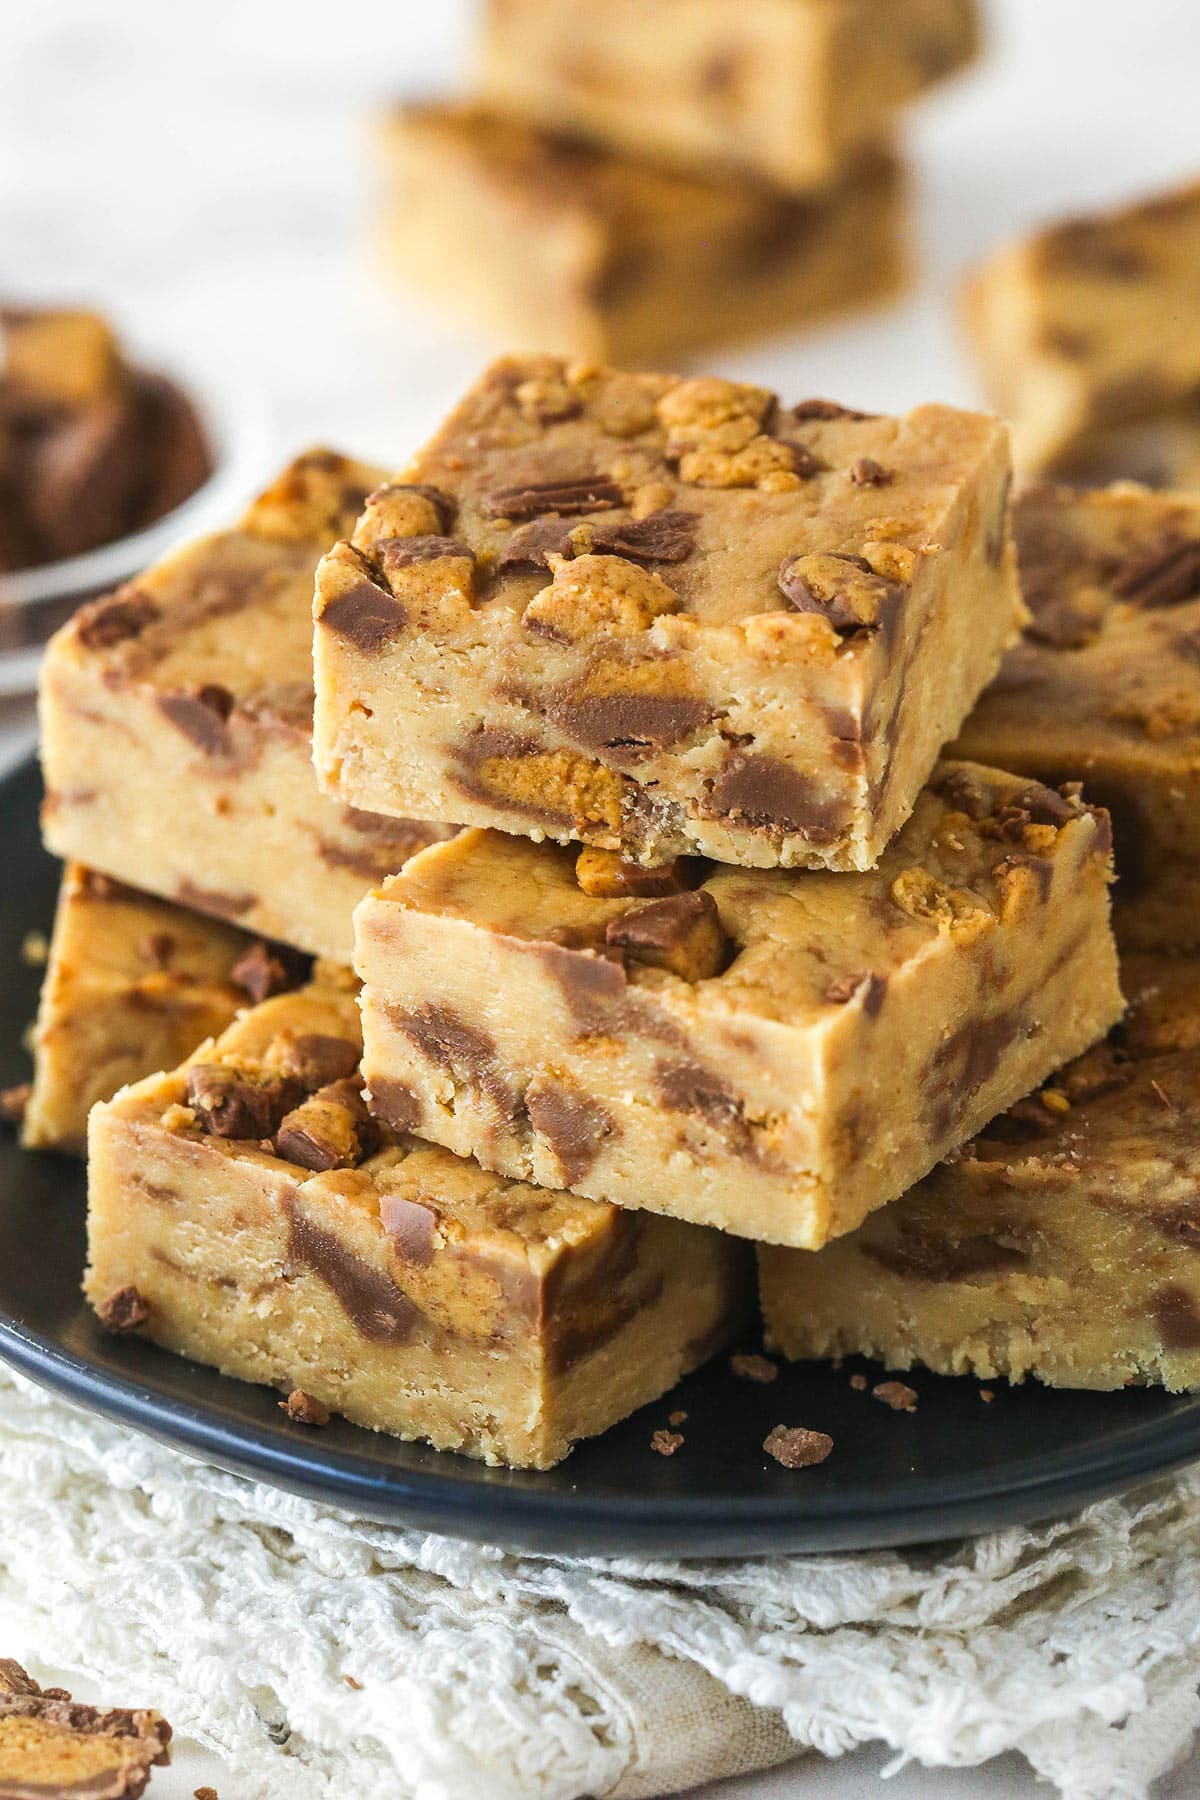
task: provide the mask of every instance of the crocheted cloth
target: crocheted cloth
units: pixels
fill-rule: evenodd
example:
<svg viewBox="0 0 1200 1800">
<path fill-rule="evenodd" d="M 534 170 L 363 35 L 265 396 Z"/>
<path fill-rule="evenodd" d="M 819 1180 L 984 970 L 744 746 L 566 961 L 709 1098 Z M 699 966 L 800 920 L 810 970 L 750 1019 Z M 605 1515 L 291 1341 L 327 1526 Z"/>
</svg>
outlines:
<svg viewBox="0 0 1200 1800">
<path fill-rule="evenodd" d="M 31 1643 L 48 1663 L 103 1677 L 106 1691 L 161 1708 L 178 1729 L 218 1749 L 237 1774 L 239 1800 L 476 1800 L 576 1800 L 585 1795 L 637 1800 L 785 1759 L 807 1744 L 831 1756 L 870 1740 L 885 1740 L 902 1760 L 965 1766 L 1016 1748 L 1070 1800 L 1143 1800 L 1152 1780 L 1181 1757 L 1200 1721 L 1200 1474 L 1096 1506 L 1065 1522 L 919 1551 L 705 1563 L 526 1557 L 370 1524 L 209 1469 L 87 1415 L 0 1371 L 0 1609 L 29 1623 Z"/>
</svg>

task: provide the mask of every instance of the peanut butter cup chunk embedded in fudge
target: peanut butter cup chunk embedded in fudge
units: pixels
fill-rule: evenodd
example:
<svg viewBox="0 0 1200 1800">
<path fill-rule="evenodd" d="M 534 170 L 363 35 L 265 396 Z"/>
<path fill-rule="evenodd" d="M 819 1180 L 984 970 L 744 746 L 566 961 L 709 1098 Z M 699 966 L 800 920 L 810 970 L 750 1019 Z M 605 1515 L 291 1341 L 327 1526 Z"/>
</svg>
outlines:
<svg viewBox="0 0 1200 1800">
<path fill-rule="evenodd" d="M 0 1792 L 19 1800 L 67 1800 L 71 1796 L 87 1796 L 89 1800 L 140 1800 L 155 1766 L 168 1763 L 171 1728 L 158 1712 L 147 1709 L 104 1709 L 75 1702 L 64 1688 L 42 1689 L 14 1660 L 0 1657 Z"/>
<path fill-rule="evenodd" d="M 963 727 L 955 750 L 1014 770 L 1052 787 L 1081 779 L 1085 797 L 1109 809 L 1119 881 L 1114 893 L 1116 932 L 1124 947 L 1146 949 L 1189 949 L 1200 944 L 1200 762 L 1194 750 L 1200 715 L 1200 665 L 1191 642 L 1200 632 L 1200 502 L 1183 494 L 1160 496 L 1127 485 L 1085 493 L 1046 487 L 1023 493 L 1013 514 L 1032 623 Z M 1025 850 L 1033 833 L 1022 831 Z"/>
<path fill-rule="evenodd" d="M 378 1117 L 398 1098 L 398 1117 L 424 1136 L 506 1174 L 808 1250 L 851 1229 L 1113 1025 L 1121 1009 L 1108 908 L 1110 853 L 1107 817 L 1082 800 L 979 765 L 942 764 L 876 870 L 855 874 L 694 866 L 696 885 L 659 897 L 630 896 L 610 861 L 581 881 L 585 852 L 477 830 L 423 852 L 356 909 L 356 968 L 363 981 L 364 1079 Z"/>
<path fill-rule="evenodd" d="M 828 183 L 858 147 L 885 138 L 904 105 L 973 58 L 980 44 L 980 17 L 973 0 L 894 0 L 885 8 L 865 9 L 849 0 L 745 1 L 734 19 L 725 0 L 698 0 L 672 15 L 669 33 L 635 0 L 594 0 L 584 12 L 571 0 L 510 0 L 486 13 L 481 72 L 483 95 L 497 110 L 671 166 L 742 169 L 757 183 L 800 194 Z"/>
<path fill-rule="evenodd" d="M 93 1111 L 90 1124 L 88 1298 L 103 1313 L 113 1292 L 136 1297 L 137 1328 L 152 1341 L 238 1377 L 275 1387 L 291 1419 L 317 1426 L 334 1412 L 359 1424 L 516 1467 L 550 1467 L 581 1437 L 594 1434 L 667 1391 L 678 1378 L 748 1329 L 751 1269 L 746 1247 L 726 1236 L 510 1180 L 403 1133 L 410 1115 L 384 1083 L 375 1083 L 369 1115 L 355 1077 L 343 1074 L 309 1092 L 282 1068 L 303 1066 L 310 1082 L 333 1058 L 314 1046 L 359 1048 L 357 997 L 344 981 L 318 982 L 250 1009 L 189 1064 L 139 1082 Z M 529 1089 L 525 1102 L 566 1170 L 585 1167 L 593 1144 L 614 1128 L 595 1099 L 564 1078 Z M 486 1043 L 449 1019 L 426 1016 L 417 1031 L 459 1075 L 489 1079 Z M 216 1070 L 235 1085 L 235 1097 L 203 1109 Z M 280 1119 L 280 1088 L 289 1079 L 302 1091 Z"/>
<path fill-rule="evenodd" d="M 1195 1267 L 1200 1221 L 1196 1197 L 1200 1165 L 1200 1037 L 1197 1030 L 1200 961 L 1137 953 L 1122 963 L 1129 1012 L 1107 1040 L 1055 1073 L 1040 1091 L 1021 1100 L 891 1205 L 815 1257 L 765 1248 L 760 1253 L 761 1292 L 770 1346 L 790 1358 L 863 1353 L 894 1369 L 916 1367 L 1018 1381 L 1032 1375 L 1052 1386 L 1106 1390 L 1150 1383 L 1178 1391 L 1200 1388 L 1200 1278 Z"/>
<path fill-rule="evenodd" d="M 312 608 L 314 568 L 324 552 L 351 534 L 360 515 L 375 518 L 401 500 L 368 502 L 382 471 L 322 449 L 297 458 L 231 528 L 187 544 L 141 575 L 136 584 L 84 608 L 54 638 L 44 664 L 41 698 L 45 836 L 56 852 L 155 895 L 346 964 L 352 951 L 351 912 L 369 885 L 402 866 L 412 850 L 449 833 L 449 827 L 389 818 L 321 795 L 312 768 Z M 386 546 L 379 565 L 343 544 L 339 606 L 328 619 L 378 647 L 387 639 L 400 610 L 390 590 Z M 401 532 L 439 533 L 454 510 L 450 497 L 415 488 L 406 491 Z M 179 1045 L 151 1066 L 174 1066 L 204 1033 Z M 442 560 L 421 564 L 428 571 L 460 565 Z"/>
<path fill-rule="evenodd" d="M 634 375 L 546 356 L 494 364 L 403 475 L 399 515 L 382 524 L 383 502 L 373 499 L 352 535 L 322 559 L 316 586 L 314 759 L 324 790 L 352 806 L 460 821 L 586 845 L 650 867 L 693 855 L 742 866 L 869 869 L 907 816 L 944 740 L 957 729 L 1025 619 L 1008 528 L 1009 457 L 1004 427 L 993 419 L 930 405 L 902 418 L 873 418 L 827 405 L 791 413 L 769 389 L 717 378 Z M 435 511 L 425 487 L 453 503 L 454 541 L 428 537 Z M 532 384 L 557 396 L 550 410 L 523 403 Z"/>
</svg>

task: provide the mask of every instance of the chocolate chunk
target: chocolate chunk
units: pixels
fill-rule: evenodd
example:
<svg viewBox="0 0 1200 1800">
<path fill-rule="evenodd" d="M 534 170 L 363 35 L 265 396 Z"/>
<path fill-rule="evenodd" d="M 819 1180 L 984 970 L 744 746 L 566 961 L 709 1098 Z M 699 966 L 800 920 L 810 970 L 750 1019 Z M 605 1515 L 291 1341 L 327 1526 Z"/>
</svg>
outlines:
<svg viewBox="0 0 1200 1800">
<path fill-rule="evenodd" d="M 367 497 L 366 505 L 399 494 L 414 494 L 428 501 L 437 514 L 439 529 L 442 534 L 448 534 L 453 527 L 457 514 L 457 502 L 454 497 L 435 486 L 424 484 L 389 483 L 376 490 Z"/>
<path fill-rule="evenodd" d="M 296 1081 L 261 1071 L 242 1070 L 232 1064 L 194 1064 L 187 1074 L 187 1103 L 195 1110 L 197 1123 L 207 1134 L 235 1140 L 260 1141 L 272 1136 L 288 1112 L 303 1098 L 303 1089 Z"/>
<path fill-rule="evenodd" d="M 375 553 L 387 574 L 419 563 L 447 558 L 460 558 L 475 562 L 475 553 L 465 542 L 444 536 L 425 535 L 405 538 L 392 538 L 377 546 Z"/>
<path fill-rule="evenodd" d="M 236 704 L 229 690 L 217 684 L 204 684 L 189 689 L 161 692 L 156 697 L 156 704 L 164 716 L 207 756 L 225 755 L 230 747 L 227 724 Z"/>
<path fill-rule="evenodd" d="M 849 473 L 850 480 L 856 485 L 867 487 L 886 486 L 895 480 L 895 471 L 886 467 L 871 457 L 863 457 L 858 459 L 850 466 Z"/>
<path fill-rule="evenodd" d="M 327 1085 L 355 1075 L 360 1059 L 360 1048 L 356 1041 L 330 1034 L 288 1032 L 283 1033 L 275 1042 L 270 1053 L 278 1062 L 284 1074 L 299 1081 L 310 1094 Z"/>
<path fill-rule="evenodd" d="M 624 504 L 623 490 L 618 483 L 599 475 L 583 475 L 574 479 L 517 485 L 496 490 L 484 501 L 490 517 L 516 521 L 534 518 L 547 513 L 566 515 L 608 510 Z"/>
<path fill-rule="evenodd" d="M 860 421 L 876 416 L 849 408 L 824 399 L 810 399 L 797 404 L 790 409 L 792 418 L 799 422 L 811 420 L 849 420 Z"/>
<path fill-rule="evenodd" d="M 1200 1301 L 1189 1291 L 1175 1284 L 1168 1284 L 1159 1289 L 1154 1300 L 1154 1312 L 1164 1349 L 1178 1351 L 1200 1349 Z"/>
<path fill-rule="evenodd" d="M 918 1395 L 914 1389 L 897 1380 L 889 1380 L 878 1384 L 872 1390 L 872 1396 L 894 1411 L 913 1413 L 917 1411 Z"/>
<path fill-rule="evenodd" d="M 1051 270 L 1099 276 L 1122 281 L 1139 279 L 1150 271 L 1150 264 L 1140 247 L 1115 235 L 1113 226 L 1105 220 L 1082 217 L 1061 222 L 1048 234 L 1043 246 L 1043 258 Z"/>
<path fill-rule="evenodd" d="M 182 904 L 195 910 L 231 920 L 239 920 L 258 904 L 258 896 L 250 892 L 232 894 L 201 887 L 187 879 L 179 883 L 175 896 Z"/>
<path fill-rule="evenodd" d="M 737 1353 L 730 1358 L 731 1373 L 740 1378 L 764 1385 L 772 1383 L 778 1378 L 779 1370 L 777 1364 L 765 1356 L 757 1354 Z"/>
<path fill-rule="evenodd" d="M 399 1344 L 407 1342 L 424 1317 L 419 1308 L 387 1275 L 361 1260 L 334 1234 L 317 1225 L 293 1199 L 284 1200 L 289 1220 L 289 1259 L 309 1269 L 332 1290 L 360 1336 L 368 1342 Z"/>
<path fill-rule="evenodd" d="M 833 1451 L 833 1439 L 826 1433 L 799 1427 L 788 1427 L 780 1423 L 770 1431 L 763 1443 L 762 1449 L 785 1468 L 794 1470 L 823 1463 Z"/>
<path fill-rule="evenodd" d="M 408 622 L 408 610 L 388 592 L 371 579 L 365 576 L 325 603 L 320 614 L 320 622 L 366 654 L 372 654 L 401 632 Z"/>
<path fill-rule="evenodd" d="M 0 1120 L 10 1124 L 20 1124 L 24 1118 L 32 1092 L 32 1085 L 28 1082 L 24 1082 L 0 1090 Z"/>
<path fill-rule="evenodd" d="M 866 575 L 878 592 L 875 618 L 863 617 L 855 607 L 850 592 L 822 594 L 805 574 L 803 565 L 814 560 L 805 555 L 788 556 L 781 562 L 777 577 L 778 589 L 796 612 L 822 615 L 840 636 L 850 637 L 876 629 L 884 623 L 884 609 L 887 602 L 899 599 L 899 589 L 878 577 L 863 557 L 834 553 L 834 559 Z"/>
<path fill-rule="evenodd" d="M 105 1329 L 117 1335 L 132 1333 L 148 1321 L 151 1313 L 150 1303 L 133 1284 L 129 1284 L 116 1290 L 105 1298 L 98 1307 L 98 1316 Z"/>
<path fill-rule="evenodd" d="M 1200 539 L 1160 546 L 1150 553 L 1131 558 L 1118 569 L 1112 580 L 1113 591 L 1121 598 L 1151 609 L 1170 607 L 1200 597 Z"/>
<path fill-rule="evenodd" d="M 689 982 L 717 976 L 728 963 L 730 946 L 721 923 L 719 910 L 711 894 L 703 888 L 653 901 L 619 915 L 608 922 L 605 932 L 605 943 L 624 952 L 630 959 L 673 972 Z"/>
<path fill-rule="evenodd" d="M 78 641 L 88 650 L 106 649 L 124 641 L 137 638 L 147 627 L 161 617 L 161 609 L 153 599 L 132 587 L 121 588 L 113 597 L 95 601 L 80 608 L 75 619 L 75 628 Z"/>
<path fill-rule="evenodd" d="M 862 1252 L 878 1265 L 899 1276 L 930 1281 L 951 1281 L 1026 1266 L 1029 1252 L 998 1221 L 995 1233 L 973 1235 L 956 1239 L 908 1221 L 898 1220 L 895 1237 L 889 1242 L 864 1244 Z"/>
<path fill-rule="evenodd" d="M 238 959 L 230 972 L 230 981 L 243 988 L 251 999 L 257 1004 L 296 985 L 300 978 L 300 971 L 287 963 L 278 949 L 259 938 Z"/>
<path fill-rule="evenodd" d="M 824 997 L 827 1003 L 840 1005 L 849 1003 L 862 991 L 864 1013 L 869 1017 L 875 1017 L 882 1008 L 888 987 L 888 976 L 861 971 L 846 974 L 837 978 L 828 985 Z"/>
<path fill-rule="evenodd" d="M 315 1172 L 354 1167 L 377 1146 L 377 1128 L 366 1108 L 356 1076 L 330 1082 L 285 1116 L 275 1136 L 274 1149 L 281 1159 Z"/>
<path fill-rule="evenodd" d="M 641 564 L 657 562 L 680 563 L 686 560 L 694 550 L 699 514 L 684 510 L 665 510 L 640 520 L 605 521 L 593 528 L 591 548 L 593 553 L 617 556 Z"/>
<path fill-rule="evenodd" d="M 713 718 L 709 702 L 692 695 L 637 692 L 551 694 L 539 700 L 540 709 L 565 735 L 586 748 L 609 753 L 607 761 L 635 760 L 647 750 L 676 745 L 702 729 Z"/>
<path fill-rule="evenodd" d="M 367 1097 L 371 1113 L 396 1132 L 403 1134 L 412 1131 L 421 1118 L 423 1109 L 421 1100 L 409 1087 L 398 1081 L 385 1078 L 374 1078 Z"/>
<path fill-rule="evenodd" d="M 931 782 L 932 791 L 943 798 L 953 810 L 963 812 L 974 821 L 982 820 L 992 813 L 996 804 L 996 791 L 971 771 L 964 768 L 955 768 Z"/>
<path fill-rule="evenodd" d="M 683 1446 L 685 1440 L 682 1434 L 677 1431 L 658 1429 L 651 1436 L 650 1447 L 656 1453 L 664 1457 L 673 1456 L 679 1448 Z"/>
<path fill-rule="evenodd" d="M 733 753 L 725 770 L 714 780 L 710 796 L 711 810 L 718 816 L 729 816 L 739 823 L 777 832 L 794 832 L 814 843 L 830 843 L 837 835 L 843 816 L 842 804 L 824 799 L 820 780 L 768 755 Z"/>
<path fill-rule="evenodd" d="M 520 573 L 549 569 L 551 555 L 569 558 L 575 553 L 569 528 L 556 514 L 545 518 L 538 518 L 516 529 L 509 538 L 500 553 L 497 563 L 499 573 Z"/>
<path fill-rule="evenodd" d="M 427 1267 L 433 1260 L 437 1214 L 432 1208 L 394 1193 L 384 1193 L 380 1200 L 380 1219 L 386 1232 L 394 1242 L 405 1261 L 416 1267 Z"/>
<path fill-rule="evenodd" d="M 288 1396 L 286 1400 L 281 1400 L 278 1404 L 292 1422 L 312 1427 L 324 1427 L 330 1423 L 330 1411 L 323 1402 L 297 1387 Z"/>
<path fill-rule="evenodd" d="M 394 1023 L 428 1059 L 448 1071 L 459 1080 L 464 1080 L 486 1095 L 506 1119 L 516 1118 L 519 1108 L 518 1102 L 499 1071 L 497 1045 L 487 1033 L 471 1025 L 450 1008 L 438 1003 L 430 1003 L 415 1012 L 396 1012 Z"/>
<path fill-rule="evenodd" d="M 576 880 L 582 892 L 592 897 L 609 898 L 655 898 L 678 894 L 697 887 L 704 876 L 706 864 L 699 858 L 676 858 L 666 863 L 650 867 L 624 859 L 618 853 L 587 847 L 580 851 L 576 861 Z"/>
<path fill-rule="evenodd" d="M 1002 836 L 1019 840 L 1028 824 L 1047 825 L 1060 829 L 1079 814 L 1063 797 L 1039 783 L 1034 783 L 1010 796 L 996 812 L 997 826 Z"/>
<path fill-rule="evenodd" d="M 561 1169 L 564 1184 L 569 1186 L 580 1180 L 592 1166 L 604 1143 L 618 1129 L 612 1115 L 597 1101 L 571 1091 L 566 1086 L 542 1081 L 526 1090 L 525 1107 L 534 1130 L 545 1138 Z"/>
</svg>

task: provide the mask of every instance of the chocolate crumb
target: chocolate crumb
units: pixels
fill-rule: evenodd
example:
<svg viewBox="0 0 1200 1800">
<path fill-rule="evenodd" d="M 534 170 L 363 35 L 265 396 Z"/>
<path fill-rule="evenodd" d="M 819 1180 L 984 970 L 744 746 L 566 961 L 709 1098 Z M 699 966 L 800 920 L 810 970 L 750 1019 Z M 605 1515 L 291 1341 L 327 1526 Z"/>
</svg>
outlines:
<svg viewBox="0 0 1200 1800">
<path fill-rule="evenodd" d="M 995 1398 L 995 1391 L 988 1387 L 980 1388 L 979 1395 L 982 1402 L 989 1404 L 993 1402 Z"/>
<path fill-rule="evenodd" d="M 868 1385 L 866 1377 L 860 1373 L 854 1373 L 850 1378 L 850 1385 L 853 1390 L 858 1391 L 865 1391 Z"/>
<path fill-rule="evenodd" d="M 282 959 L 264 940 L 256 940 L 239 958 L 231 970 L 230 979 L 236 985 L 242 987 L 256 1004 L 284 991 L 293 984 Z"/>
<path fill-rule="evenodd" d="M 825 1461 L 833 1450 L 833 1439 L 828 1434 L 800 1427 L 789 1427 L 779 1424 L 770 1431 L 763 1443 L 762 1449 L 785 1468 L 794 1469 L 817 1465 Z"/>
<path fill-rule="evenodd" d="M 301 1389 L 295 1388 L 286 1399 L 278 1402 L 280 1409 L 285 1411 L 292 1422 L 314 1427 L 323 1427 L 329 1424 L 330 1412 L 323 1402 Z"/>
<path fill-rule="evenodd" d="M 129 1284 L 114 1291 L 99 1305 L 98 1314 L 101 1323 L 108 1331 L 119 1335 L 134 1332 L 149 1319 L 151 1310 L 150 1303 L 133 1284 Z"/>
<path fill-rule="evenodd" d="M 863 457 L 856 460 L 851 466 L 849 472 L 850 480 L 856 485 L 870 487 L 888 485 L 895 479 L 895 471 L 886 467 L 871 457 Z"/>
<path fill-rule="evenodd" d="M 686 1411 L 681 1409 L 676 1409 L 669 1414 L 668 1419 L 668 1424 L 673 1428 L 677 1428 L 687 1421 L 688 1415 Z"/>
<path fill-rule="evenodd" d="M 872 1390 L 872 1396 L 895 1412 L 915 1413 L 917 1409 L 918 1396 L 915 1390 L 900 1381 L 890 1380 L 877 1384 Z"/>
<path fill-rule="evenodd" d="M 218 1791 L 210 1786 L 203 1786 L 193 1791 L 193 1800 L 219 1800 Z"/>
<path fill-rule="evenodd" d="M 677 1431 L 659 1429 L 653 1433 L 650 1442 L 651 1449 L 658 1454 L 665 1457 L 673 1456 L 685 1441 L 683 1435 Z"/>
<path fill-rule="evenodd" d="M 736 1353 L 730 1358 L 730 1366 L 734 1376 L 761 1384 L 770 1384 L 776 1380 L 779 1372 L 777 1364 L 761 1354 Z"/>
<path fill-rule="evenodd" d="M 0 1090 L 0 1118 L 6 1123 L 19 1124 L 23 1121 L 32 1092 L 31 1083 L 25 1082 Z"/>
</svg>

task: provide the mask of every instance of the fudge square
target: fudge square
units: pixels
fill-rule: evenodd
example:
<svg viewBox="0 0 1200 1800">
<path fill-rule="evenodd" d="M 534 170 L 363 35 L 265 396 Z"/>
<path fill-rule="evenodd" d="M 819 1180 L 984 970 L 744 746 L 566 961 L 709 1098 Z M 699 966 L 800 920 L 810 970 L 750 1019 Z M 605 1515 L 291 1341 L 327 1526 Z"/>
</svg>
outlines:
<svg viewBox="0 0 1200 1800">
<path fill-rule="evenodd" d="M 896 1202 L 814 1257 L 773 1249 L 760 1252 L 761 1292 L 770 1345 L 790 1357 L 863 1352 L 899 1369 L 921 1364 L 937 1371 L 1021 1380 L 1030 1374 L 1053 1386 L 1106 1389 L 1153 1382 L 1177 1390 L 1200 1387 L 1200 1202 L 1200 962 L 1138 954 L 1121 965 L 1131 1013 L 1112 1039 L 1056 1074 L 1040 1093 L 1023 1100 Z"/>
<path fill-rule="evenodd" d="M 479 75 L 483 95 L 499 109 L 657 159 L 702 168 L 737 165 L 786 189 L 828 184 L 856 149 L 890 131 L 906 103 L 970 60 L 979 48 L 981 22 L 973 0 L 787 0 L 674 0 L 667 10 L 636 0 L 595 0 L 584 8 L 574 0 L 492 0 L 485 14 Z"/>
<path fill-rule="evenodd" d="M 681 865 L 652 872 L 591 848 L 580 853 L 477 830 L 424 852 L 356 909 L 356 965 L 363 984 L 364 1073 L 375 1114 L 510 1175 L 719 1227 L 748 1237 L 810 1248 L 849 1230 L 1114 1022 L 1121 1008 L 1108 915 L 1108 818 L 1063 795 L 988 769 L 944 764 L 876 870 L 858 876 Z"/>
<path fill-rule="evenodd" d="M 170 900 L 347 964 L 352 950 L 351 909 L 367 888 L 444 830 L 359 812 L 320 795 L 311 766 L 311 611 L 313 572 L 321 553 L 348 529 L 380 471 L 320 449 L 294 461 L 233 528 L 188 544 L 114 595 L 84 607 L 52 640 L 43 667 L 40 707 L 46 795 L 42 829 L 53 852 Z"/>
<path fill-rule="evenodd" d="M 295 1391 L 359 1424 L 513 1466 L 550 1467 L 581 1437 L 594 1435 L 658 1395 L 729 1340 L 746 1322 L 750 1268 L 745 1246 L 726 1236 L 506 1180 L 437 1148 L 379 1130 L 364 1108 L 356 1072 L 361 1043 L 353 982 L 327 981 L 263 1002 L 173 1073 L 151 1077 L 92 1111 L 89 1134 L 89 1264 L 85 1290 L 102 1319 L 240 1378 Z"/>
<path fill-rule="evenodd" d="M 387 123 L 381 144 L 387 172 L 384 226 L 395 272 L 474 320 L 503 343 L 642 365 L 720 341 L 742 339 L 810 324 L 833 314 L 891 298 L 906 280 L 911 217 L 904 166 L 886 147 L 864 150 L 818 195 L 796 197 L 714 171 L 703 177 L 667 170 L 555 136 L 476 107 L 434 104 L 403 107 Z"/>
<path fill-rule="evenodd" d="M 930 405 L 901 419 L 868 417 L 819 400 L 786 409 L 770 390 L 719 379 L 631 375 L 540 357 L 497 362 L 405 472 L 371 498 L 352 536 L 321 561 L 316 590 L 314 759 L 326 792 L 354 806 L 590 844 L 648 864 L 695 852 L 737 865 L 871 868 L 1024 619 L 1008 522 L 1007 429 L 992 418 Z"/>
<path fill-rule="evenodd" d="M 1195 326 L 1200 304 L 1200 181 L 1117 211 L 1066 220 L 999 252 L 971 275 L 964 293 L 965 316 L 991 399 L 1013 423 L 1017 467 L 1022 470 L 1068 475 L 1096 465 L 1097 447 L 1117 430 L 1179 413 L 1195 422 L 1200 373 L 1200 337 Z"/>
<path fill-rule="evenodd" d="M 34 1077 L 23 1120 L 22 1140 L 26 1147 L 83 1153 L 89 1108 L 126 1085 L 156 1071 L 175 1067 L 203 1040 L 224 1030 L 250 1001 L 298 984 L 307 972 L 308 958 L 252 937 L 223 922 L 147 896 L 76 864 L 68 864 L 63 874 L 34 1034 Z"/>
<path fill-rule="evenodd" d="M 156 1710 L 137 1708 L 103 1709 L 74 1701 L 62 1687 L 44 1690 L 13 1659 L 0 1657 L 0 1796 L 14 1800 L 140 1800 L 155 1766 L 170 1762 L 171 1726 Z"/>
<path fill-rule="evenodd" d="M 1032 624 L 963 728 L 955 751 L 1053 784 L 1080 777 L 1090 799 L 1107 808 L 1112 816 L 1117 872 L 1115 924 L 1122 945 L 1180 950 L 1200 943 L 1200 497 L 1160 496 L 1128 485 L 1087 493 L 1043 487 L 1024 493 L 1014 512 L 1024 590 L 1033 614 Z"/>
</svg>

